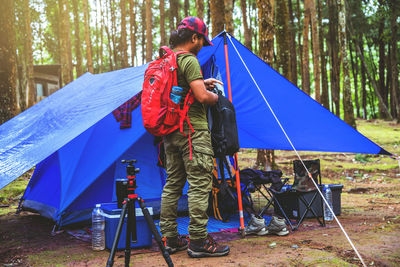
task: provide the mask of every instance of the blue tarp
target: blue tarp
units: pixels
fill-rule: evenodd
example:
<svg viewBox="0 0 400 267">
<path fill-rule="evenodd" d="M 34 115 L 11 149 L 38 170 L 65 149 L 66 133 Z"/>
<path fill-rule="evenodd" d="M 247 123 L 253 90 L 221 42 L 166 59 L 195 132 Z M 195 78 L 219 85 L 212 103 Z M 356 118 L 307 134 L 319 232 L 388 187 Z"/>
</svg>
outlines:
<svg viewBox="0 0 400 267">
<path fill-rule="evenodd" d="M 134 158 L 138 159 L 137 167 L 142 168 L 138 178 L 138 193 L 145 199 L 159 200 L 165 179 L 165 173 L 157 165 L 157 150 L 153 143 L 153 137 L 143 129 L 140 108 L 133 111 L 132 118 L 133 128 L 121 130 L 110 112 L 141 91 L 144 71 L 148 65 L 139 66 L 97 75 L 87 73 L 16 117 L 0 126 L 0 189 L 37 164 L 35 172 L 24 195 L 24 207 L 38 211 L 62 224 L 78 221 L 86 216 L 95 203 L 108 202 L 114 199 L 114 180 L 125 176 L 125 170 L 119 160 Z M 297 150 L 302 150 L 383 154 L 390 154 L 338 118 L 288 81 L 241 44 L 234 38 L 227 39 L 232 88 L 232 101 L 236 109 L 240 145 L 244 148 L 258 148 L 291 150 L 292 148 L 264 99 L 265 98 Z M 200 63 L 204 64 L 214 55 L 225 85 L 225 94 L 228 96 L 224 48 L 224 32 L 213 39 L 214 46 L 202 48 L 198 56 Z M 247 66 L 248 71 L 240 58 L 239 53 Z M 254 81 L 259 85 L 260 92 Z"/>
</svg>

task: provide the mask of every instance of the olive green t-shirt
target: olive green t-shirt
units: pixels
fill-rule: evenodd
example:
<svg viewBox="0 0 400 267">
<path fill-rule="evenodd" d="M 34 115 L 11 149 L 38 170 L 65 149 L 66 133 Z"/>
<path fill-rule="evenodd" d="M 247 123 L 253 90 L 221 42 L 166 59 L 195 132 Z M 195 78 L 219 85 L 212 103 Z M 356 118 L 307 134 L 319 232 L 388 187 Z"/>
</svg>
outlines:
<svg viewBox="0 0 400 267">
<path fill-rule="evenodd" d="M 181 102 L 182 104 L 190 88 L 189 84 L 194 80 L 203 79 L 200 65 L 195 55 L 191 53 L 185 53 L 177 56 L 177 63 L 178 67 L 177 76 L 177 82 L 178 86 L 182 87 L 184 92 L 182 96 Z M 190 107 L 188 114 L 190 122 L 194 130 L 208 130 L 208 123 L 206 113 L 206 105 L 202 104 L 196 100 Z M 184 124 L 184 129 L 185 133 L 188 129 L 188 126 L 186 122 Z"/>
</svg>

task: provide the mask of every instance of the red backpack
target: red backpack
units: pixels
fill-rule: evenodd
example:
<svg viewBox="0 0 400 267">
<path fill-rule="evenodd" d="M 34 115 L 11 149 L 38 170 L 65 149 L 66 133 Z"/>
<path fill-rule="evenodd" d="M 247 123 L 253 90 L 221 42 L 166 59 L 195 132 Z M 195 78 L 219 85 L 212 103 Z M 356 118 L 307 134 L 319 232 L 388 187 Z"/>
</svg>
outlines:
<svg viewBox="0 0 400 267">
<path fill-rule="evenodd" d="M 192 133 L 194 132 L 187 115 L 190 106 L 194 101 L 194 97 L 190 90 L 185 99 L 183 107 L 179 104 L 174 103 L 170 98 L 171 89 L 173 86 L 177 86 L 177 55 L 190 52 L 182 51 L 174 52 L 169 48 L 164 46 L 159 49 L 160 56 L 155 61 L 151 62 L 145 72 L 142 95 L 141 98 L 141 110 L 145 129 L 152 134 L 156 136 L 164 136 L 178 129 L 183 133 L 183 123 L 186 118 Z"/>
</svg>

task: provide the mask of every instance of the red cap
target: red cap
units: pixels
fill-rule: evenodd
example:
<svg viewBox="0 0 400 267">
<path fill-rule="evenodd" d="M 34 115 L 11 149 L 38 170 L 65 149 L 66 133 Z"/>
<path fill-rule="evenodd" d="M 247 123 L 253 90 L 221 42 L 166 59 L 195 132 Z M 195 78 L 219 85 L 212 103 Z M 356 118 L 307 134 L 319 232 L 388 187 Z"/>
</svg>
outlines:
<svg viewBox="0 0 400 267">
<path fill-rule="evenodd" d="M 204 44 L 204 46 L 213 45 L 209 39 L 208 36 L 207 28 L 204 22 L 200 19 L 196 17 L 185 17 L 178 25 L 178 29 L 186 28 L 191 30 L 202 35 L 205 39 L 207 43 Z"/>
</svg>

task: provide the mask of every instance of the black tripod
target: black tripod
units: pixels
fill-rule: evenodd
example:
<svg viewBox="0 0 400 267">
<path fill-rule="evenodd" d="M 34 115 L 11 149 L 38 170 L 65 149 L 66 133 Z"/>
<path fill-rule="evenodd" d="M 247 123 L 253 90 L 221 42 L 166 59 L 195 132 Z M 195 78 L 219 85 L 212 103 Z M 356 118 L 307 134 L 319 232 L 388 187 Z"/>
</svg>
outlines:
<svg viewBox="0 0 400 267">
<path fill-rule="evenodd" d="M 107 267 L 113 266 L 115 254 L 120 237 L 126 214 L 128 214 L 126 235 L 125 258 L 125 267 L 129 267 L 131 250 L 131 242 L 137 242 L 135 202 L 137 200 L 148 225 L 151 230 L 165 260 L 169 267 L 173 267 L 173 264 L 168 252 L 165 248 L 162 242 L 161 237 L 147 208 L 145 207 L 144 200 L 135 194 L 136 184 L 136 174 L 140 170 L 133 165 L 137 160 L 122 160 L 122 163 L 128 163 L 127 168 L 127 180 L 124 180 L 122 186 L 121 184 L 116 186 L 117 190 L 117 197 L 124 199 L 120 217 L 113 243 L 107 263 Z"/>
</svg>

